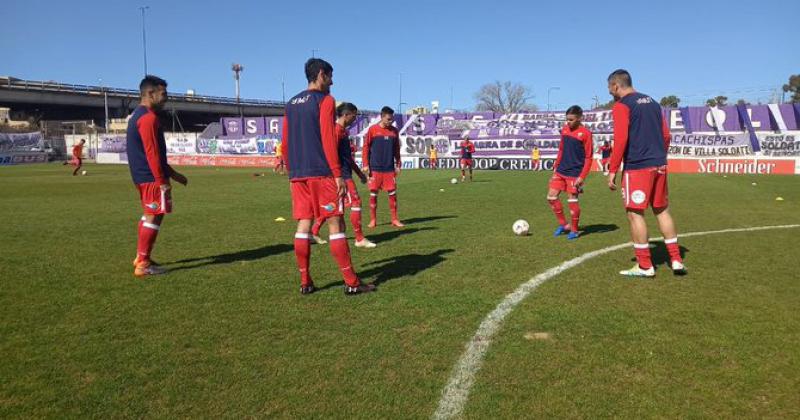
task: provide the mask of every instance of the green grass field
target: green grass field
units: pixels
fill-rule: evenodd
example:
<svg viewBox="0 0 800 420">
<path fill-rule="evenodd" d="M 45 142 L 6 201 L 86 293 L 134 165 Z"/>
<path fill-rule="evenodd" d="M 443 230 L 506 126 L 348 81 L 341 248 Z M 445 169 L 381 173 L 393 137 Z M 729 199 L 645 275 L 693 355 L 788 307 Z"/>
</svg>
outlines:
<svg viewBox="0 0 800 420">
<path fill-rule="evenodd" d="M 271 174 L 256 178 L 246 169 L 183 168 L 190 181 L 188 188 L 174 187 L 175 212 L 166 218 L 154 252 L 155 259 L 173 269 L 169 274 L 141 281 L 131 276 L 140 206 L 126 167 L 88 165 L 86 177 L 71 177 L 63 166 L 36 165 L 0 168 L 0 280 L 0 418 L 140 417 L 429 418 L 434 412 L 454 366 L 483 318 L 509 293 L 536 274 L 587 252 L 630 240 L 619 194 L 609 192 L 601 175 L 591 175 L 582 199 L 584 236 L 574 242 L 550 236 L 555 223 L 544 198 L 549 173 L 477 172 L 475 183 L 450 185 L 454 172 L 406 171 L 399 179 L 400 215 L 408 226 L 400 231 L 388 226 L 387 196 L 380 195 L 379 228 L 366 234 L 379 245 L 373 250 L 352 249 L 354 263 L 364 280 L 379 282 L 379 293 L 347 298 L 327 245 L 312 247 L 312 272 L 320 292 L 301 297 L 292 248 L 293 226 L 286 178 Z M 663 243 L 653 249 L 658 275 L 653 281 L 619 278 L 617 271 L 633 265 L 631 248 L 589 260 L 542 285 L 509 316 L 488 351 L 464 411 L 465 418 L 735 417 L 800 418 L 800 298 L 798 228 L 692 237 L 681 239 L 689 276 L 676 278 L 665 267 Z M 671 175 L 672 211 L 681 232 L 800 223 L 800 190 L 796 177 Z M 528 219 L 533 235 L 518 238 L 510 231 L 514 219 Z M 651 237 L 660 236 L 650 215 Z M 532 333 L 548 333 L 548 339 L 531 339 Z"/>
</svg>

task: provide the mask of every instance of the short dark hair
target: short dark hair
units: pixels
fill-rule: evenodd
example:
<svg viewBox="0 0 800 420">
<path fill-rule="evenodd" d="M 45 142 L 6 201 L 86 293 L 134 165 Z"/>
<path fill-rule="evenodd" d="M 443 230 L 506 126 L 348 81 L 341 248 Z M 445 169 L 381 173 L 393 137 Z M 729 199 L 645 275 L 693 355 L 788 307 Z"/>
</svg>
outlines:
<svg viewBox="0 0 800 420">
<path fill-rule="evenodd" d="M 387 106 L 383 106 L 381 110 L 381 115 L 387 115 L 385 114 L 394 115 L 395 112 L 391 107 Z"/>
<path fill-rule="evenodd" d="M 614 81 L 622 87 L 629 87 L 633 86 L 632 79 L 630 74 L 627 70 L 621 69 L 617 69 L 612 72 L 608 77 L 608 82 Z"/>
<path fill-rule="evenodd" d="M 141 81 L 139 87 L 140 93 L 144 93 L 145 90 L 159 87 L 160 86 L 167 87 L 167 82 L 163 79 L 153 75 L 146 75 Z"/>
<path fill-rule="evenodd" d="M 336 113 L 338 117 L 342 117 L 344 115 L 349 113 L 352 114 L 357 114 L 358 110 L 356 106 L 353 104 L 348 102 L 344 102 L 339 105 L 338 105 L 336 109 Z"/>
<path fill-rule="evenodd" d="M 579 117 L 583 115 L 583 111 L 581 107 L 577 105 L 573 105 L 568 108 L 565 114 L 568 115 L 574 115 L 579 116 Z"/>
<path fill-rule="evenodd" d="M 311 58 L 305 62 L 305 74 L 308 82 L 311 83 L 315 81 L 321 69 L 326 75 L 331 75 L 333 71 L 333 68 L 331 64 L 324 60 L 319 58 Z"/>
</svg>

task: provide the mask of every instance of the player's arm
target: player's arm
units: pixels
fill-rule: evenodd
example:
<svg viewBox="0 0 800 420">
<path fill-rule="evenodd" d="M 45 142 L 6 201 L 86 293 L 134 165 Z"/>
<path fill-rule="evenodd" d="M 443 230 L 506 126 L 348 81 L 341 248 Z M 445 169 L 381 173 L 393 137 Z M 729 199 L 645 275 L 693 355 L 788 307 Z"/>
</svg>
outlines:
<svg viewBox="0 0 800 420">
<path fill-rule="evenodd" d="M 622 163 L 623 155 L 627 145 L 630 113 L 629 107 L 618 101 L 612 108 L 612 116 L 614 124 L 614 144 L 609 165 L 609 188 L 616 189 L 615 183 L 616 179 L 616 173 L 619 169 Z"/>
<path fill-rule="evenodd" d="M 394 157 L 396 164 L 396 172 L 399 173 L 402 167 L 402 162 L 400 152 L 400 143 L 399 132 L 395 131 L 395 137 L 393 143 L 393 151 Z"/>
<path fill-rule="evenodd" d="M 288 117 L 285 112 L 282 124 L 281 142 L 279 146 L 283 160 L 285 166 L 287 171 L 289 170 L 288 145 Z"/>
<path fill-rule="evenodd" d="M 593 143 L 592 134 L 590 131 L 586 130 L 587 137 L 584 141 L 584 157 L 585 155 L 584 164 L 582 170 L 579 176 L 578 184 L 582 183 L 583 179 L 584 181 L 590 170 L 592 165 L 593 153 Z"/>
<path fill-rule="evenodd" d="M 665 118 L 662 117 L 662 134 L 664 139 L 665 149 L 668 154 L 670 145 L 671 139 L 671 134 L 667 123 Z"/>
<path fill-rule="evenodd" d="M 559 144 L 557 156 L 553 167 L 553 172 L 556 172 L 562 158 L 563 147 L 564 141 L 564 137 L 562 133 L 561 138 Z"/>
<path fill-rule="evenodd" d="M 340 161 L 338 153 L 338 139 L 335 132 L 335 101 L 333 97 L 329 95 L 322 100 L 320 107 L 320 127 L 323 149 L 327 162 L 332 173 L 335 178 L 341 178 L 341 170 Z"/>
<path fill-rule="evenodd" d="M 142 140 L 143 145 L 147 162 L 156 183 L 160 185 L 169 185 L 169 178 L 161 166 L 161 159 L 160 152 L 157 141 L 158 123 L 157 117 L 152 113 L 147 113 L 138 119 L 137 124 L 138 132 Z"/>
<path fill-rule="evenodd" d="M 368 176 L 370 172 L 369 167 L 369 153 L 371 145 L 373 128 L 371 126 L 367 131 L 364 139 L 364 143 L 362 147 L 362 166 L 365 170 Z"/>
</svg>

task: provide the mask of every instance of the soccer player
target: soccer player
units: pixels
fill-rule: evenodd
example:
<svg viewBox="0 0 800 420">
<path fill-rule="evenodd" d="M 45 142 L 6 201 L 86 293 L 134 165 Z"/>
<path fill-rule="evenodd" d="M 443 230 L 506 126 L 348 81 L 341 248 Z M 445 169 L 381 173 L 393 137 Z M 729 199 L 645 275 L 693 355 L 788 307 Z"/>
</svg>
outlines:
<svg viewBox="0 0 800 420">
<path fill-rule="evenodd" d="M 652 207 L 667 248 L 674 274 L 684 275 L 687 271 L 683 264 L 677 240 L 677 230 L 668 209 L 667 155 L 670 139 L 670 133 L 658 102 L 649 96 L 638 92 L 633 88 L 631 76 L 626 70 L 617 69 L 608 76 L 608 91 L 617 100 L 612 109 L 614 128 L 614 145 L 609 167 L 608 185 L 611 190 L 616 190 L 616 174 L 624 163 L 621 187 L 637 263 L 632 269 L 621 271 L 621 275 L 641 277 L 655 277 L 655 270 L 651 260 L 648 235 L 644 212 L 648 207 Z"/>
<path fill-rule="evenodd" d="M 173 169 L 167 162 L 167 153 L 163 130 L 159 122 L 157 113 L 162 110 L 168 98 L 166 80 L 148 74 L 140 83 L 140 103 L 130 117 L 127 129 L 127 151 L 129 167 L 133 181 L 137 186 L 144 214 L 139 222 L 138 231 L 137 256 L 134 261 L 134 275 L 138 277 L 163 274 L 167 271 L 151 261 L 151 253 L 162 223 L 164 215 L 170 213 L 172 207 L 170 179 L 186 186 L 188 182 L 187 178 Z"/>
<path fill-rule="evenodd" d="M 275 149 L 276 165 L 273 169 L 273 173 L 277 172 L 279 171 L 281 175 L 285 175 L 285 165 L 280 142 Z"/>
<path fill-rule="evenodd" d="M 609 172 L 608 171 L 608 166 L 610 161 L 610 157 L 612 152 L 612 148 L 609 142 L 607 140 L 599 147 L 598 152 L 601 156 L 601 159 L 599 160 L 600 168 L 603 172 L 603 176 L 608 176 Z"/>
<path fill-rule="evenodd" d="M 286 103 L 281 145 L 289 174 L 294 219 L 298 221 L 294 242 L 295 255 L 301 279 L 300 293 L 306 295 L 316 291 L 309 269 L 310 263 L 310 229 L 315 218 L 322 217 L 328 221 L 330 251 L 341 271 L 345 283 L 344 294 L 351 295 L 376 291 L 375 284 L 363 284 L 354 271 L 344 230 L 343 211 L 343 200 L 347 188 L 342 175 L 335 124 L 335 99 L 329 94 L 332 83 L 333 68 L 327 61 L 317 58 L 311 58 L 305 64 L 305 73 L 308 84 L 307 88 L 293 97 Z"/>
<path fill-rule="evenodd" d="M 531 168 L 534 172 L 538 169 L 540 160 L 540 152 L 538 148 L 539 147 L 534 146 L 531 153 Z"/>
<path fill-rule="evenodd" d="M 430 161 L 430 167 L 432 170 L 436 170 L 438 165 L 438 152 L 434 144 L 433 146 L 433 143 L 430 147 L 430 153 L 429 151 Z"/>
<path fill-rule="evenodd" d="M 554 233 L 556 237 L 569 230 L 567 240 L 576 240 L 579 236 L 579 222 L 581 211 L 579 203 L 579 195 L 582 191 L 582 186 L 591 168 L 593 147 L 592 134 L 586 127 L 581 124 L 583 111 L 579 106 L 573 105 L 566 112 L 566 122 L 561 131 L 561 139 L 552 177 L 549 182 L 549 189 L 547 195 L 547 200 L 559 223 Z M 568 204 L 571 218 L 571 222 L 567 223 L 559 197 L 560 191 L 566 191 L 568 195 Z"/>
<path fill-rule="evenodd" d="M 386 105 L 381 110 L 380 121 L 369 128 L 366 134 L 362 151 L 363 165 L 366 169 L 369 180 L 368 187 L 370 191 L 370 222 L 368 227 L 373 228 L 377 225 L 377 198 L 380 190 L 387 191 L 389 198 L 389 204 L 391 215 L 391 224 L 396 227 L 404 227 L 398 217 L 398 210 L 396 177 L 400 174 L 402 165 L 400 153 L 399 131 L 392 125 L 394 117 L 394 110 Z"/>
<path fill-rule="evenodd" d="M 72 152 L 72 156 L 73 156 L 72 160 L 68 162 L 64 162 L 64 165 L 71 164 L 75 166 L 75 168 L 72 174 L 73 176 L 77 175 L 82 166 L 82 158 L 83 148 L 85 144 L 85 139 L 81 139 L 78 143 L 73 146 Z"/>
<path fill-rule="evenodd" d="M 473 179 L 473 160 L 472 155 L 475 151 L 474 144 L 470 140 L 469 136 L 466 136 L 459 146 L 461 153 L 460 163 L 461 169 L 461 181 L 464 182 L 465 180 L 465 172 L 466 168 L 469 168 L 469 177 L 471 182 Z"/>
<path fill-rule="evenodd" d="M 354 171 L 363 184 L 367 182 L 367 177 L 360 169 L 354 160 L 355 147 L 350 141 L 347 129 L 356 120 L 358 109 L 354 104 L 347 102 L 342 102 L 336 109 L 337 118 L 336 123 L 336 136 L 338 140 L 338 151 L 340 160 L 342 176 L 347 186 L 347 193 L 345 197 L 345 205 L 350 208 L 350 219 L 355 235 L 355 246 L 361 248 L 375 248 L 376 244 L 364 238 L 361 221 L 361 200 L 352 175 Z M 327 243 L 318 234 L 325 219 L 319 216 L 312 227 L 312 237 L 319 244 Z"/>
</svg>

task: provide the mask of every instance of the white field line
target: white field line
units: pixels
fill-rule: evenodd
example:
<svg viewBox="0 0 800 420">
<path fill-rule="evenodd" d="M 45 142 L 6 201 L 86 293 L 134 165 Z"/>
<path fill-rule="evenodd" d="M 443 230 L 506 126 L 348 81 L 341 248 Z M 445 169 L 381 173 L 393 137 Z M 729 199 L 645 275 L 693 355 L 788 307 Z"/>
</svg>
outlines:
<svg viewBox="0 0 800 420">
<path fill-rule="evenodd" d="M 618 250 L 631 247 L 632 243 L 628 242 L 589 252 L 551 268 L 537 275 L 521 285 L 514 291 L 505 297 L 501 303 L 490 313 L 484 318 L 473 337 L 467 344 L 464 352 L 452 371 L 447 385 L 443 390 L 437 409 L 432 417 L 436 419 L 447 419 L 460 416 L 468 399 L 470 390 L 494 335 L 499 331 L 505 318 L 514 310 L 516 306 L 539 286 L 548 280 L 567 270 L 595 257 Z M 717 234 L 793 228 L 800 227 L 800 223 L 790 225 L 751 227 L 679 234 L 679 238 Z M 664 238 L 657 238 L 650 241 L 662 241 Z"/>
</svg>

